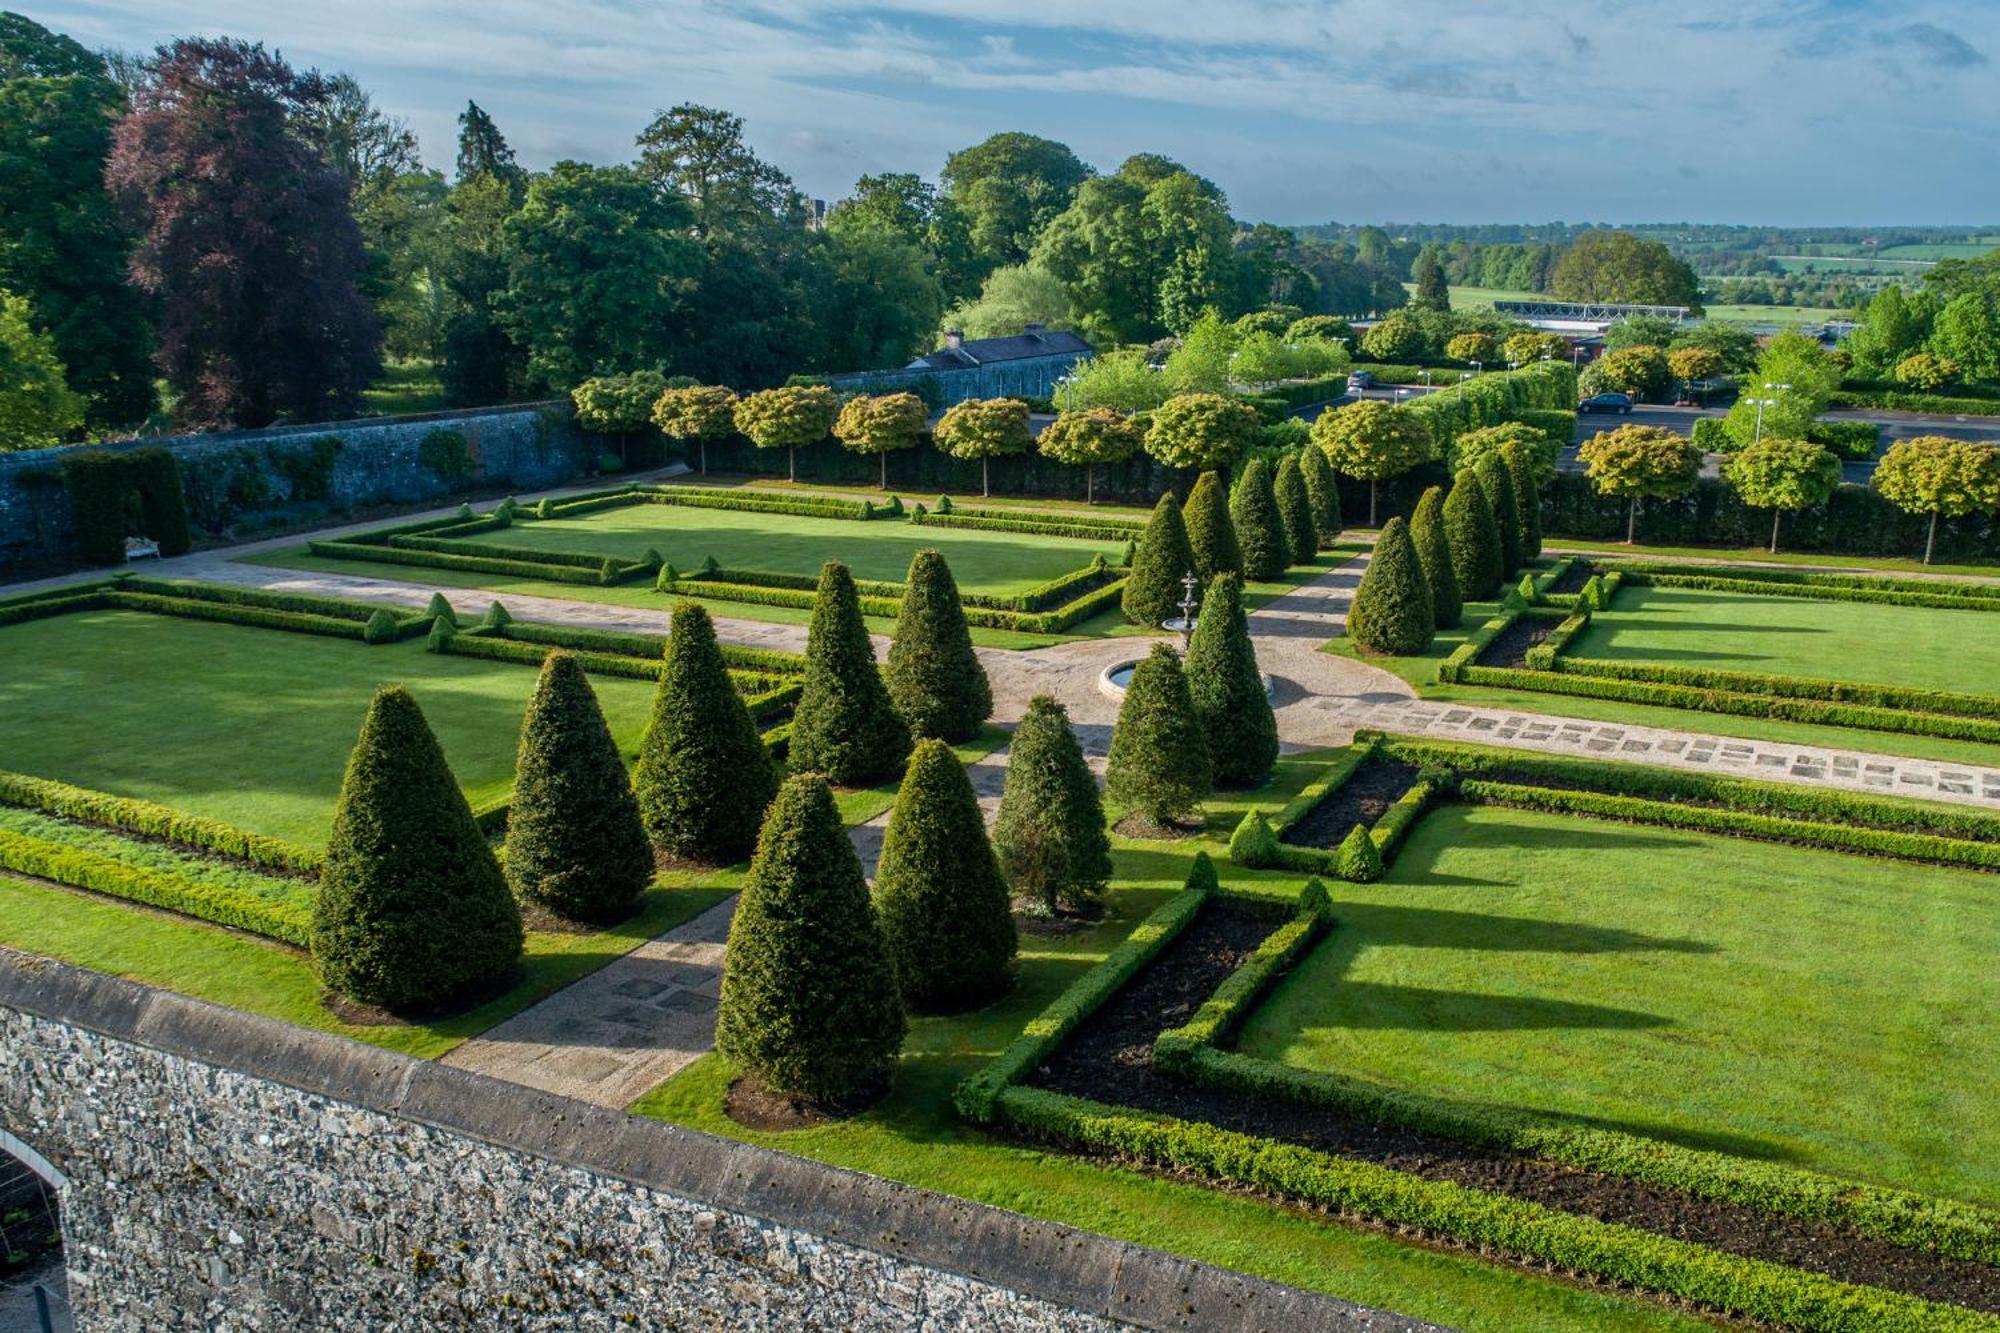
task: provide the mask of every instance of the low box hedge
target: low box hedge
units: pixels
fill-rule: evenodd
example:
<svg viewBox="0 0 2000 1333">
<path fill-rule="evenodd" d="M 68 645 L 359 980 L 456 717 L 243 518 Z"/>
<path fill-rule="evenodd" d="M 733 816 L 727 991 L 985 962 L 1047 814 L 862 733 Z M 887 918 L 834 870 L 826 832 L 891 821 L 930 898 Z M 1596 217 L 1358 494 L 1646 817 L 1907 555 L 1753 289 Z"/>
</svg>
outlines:
<svg viewBox="0 0 2000 1333">
<path fill-rule="evenodd" d="M 1526 650 L 1524 660 L 1528 667 L 1539 670 L 1553 670 L 1557 657 L 1590 623 L 1592 611 L 1588 606 L 1580 604 L 1574 612 L 1564 619 L 1539 643 Z"/>
<path fill-rule="evenodd" d="M 591 650 L 657 659 L 663 657 L 667 636 L 514 620 L 501 628 L 480 631 L 481 637 L 494 637 L 566 648 Z M 724 662 L 731 667 L 780 675 L 802 673 L 806 667 L 803 654 L 724 643 L 720 647 Z"/>
<path fill-rule="evenodd" d="M 276 591 L 241 585 L 135 576 L 122 576 L 113 586 L 115 590 L 257 608 L 355 621 L 363 626 L 384 608 L 382 604 L 326 596 Z M 429 619 L 426 614 L 390 610 L 397 620 L 397 638 L 415 637 L 429 630 Z"/>
<path fill-rule="evenodd" d="M 975 513 L 956 508 L 950 512 L 920 514 L 913 510 L 909 516 L 909 522 L 925 525 L 1010 532 L 1066 538 L 1123 542 L 1136 539 L 1141 529 L 1083 519 L 1045 520 Z"/>
<path fill-rule="evenodd" d="M 1654 682 L 1712 690 L 1856 704 L 1876 708 L 1971 717 L 2000 718 L 2000 696 L 1959 693 L 1925 689 L 1699 667 L 1551 655 L 1546 662 L 1536 662 L 1531 649 L 1528 664 L 1539 669 L 1611 679 Z"/>
<path fill-rule="evenodd" d="M 1186 1023 L 1158 1034 L 1153 1045 L 1154 1063 L 1163 1070 L 1176 1071 L 1183 1055 L 1201 1047 L 1216 1046 L 1231 1040 L 1270 987 L 1319 941 L 1334 922 L 1325 890 L 1307 886 L 1292 916 L 1272 931 Z"/>
<path fill-rule="evenodd" d="M 106 595 L 111 585 L 90 585 L 87 589 L 37 597 L 16 599 L 0 605 L 0 627 L 76 612 L 104 608 L 107 604 Z"/>
<path fill-rule="evenodd" d="M 641 502 L 680 505 L 726 510 L 787 514 L 795 516 L 863 520 L 888 516 L 885 511 L 877 509 L 871 501 L 846 499 L 830 496 L 744 490 L 668 486 L 639 488 L 631 493 Z"/>
<path fill-rule="evenodd" d="M 356 541 L 313 541 L 308 543 L 309 553 L 323 558 L 395 564 L 482 573 L 581 585 L 599 585 L 602 572 L 553 563 L 470 556 L 384 545 L 371 545 Z"/>
<path fill-rule="evenodd" d="M 1794 597 L 1828 601 L 1848 601 L 1956 610 L 2000 610 L 2000 585 L 1985 585 L 1962 581 L 1899 579 L 1801 571 L 1757 570 L 1723 566 L 1710 568 L 1622 561 L 1605 564 L 1634 586 L 1655 586 Z"/>
<path fill-rule="evenodd" d="M 366 623 L 320 615 L 284 611 L 190 598 L 175 598 L 114 590 L 103 594 L 104 604 L 115 608 L 150 612 L 156 614 L 366 641 Z"/>
<path fill-rule="evenodd" d="M 0 803 L 31 809 L 79 822 L 144 836 L 196 850 L 238 859 L 260 868 L 288 873 L 318 872 L 323 853 L 148 801 L 108 794 L 45 778 L 0 771 Z"/>
</svg>

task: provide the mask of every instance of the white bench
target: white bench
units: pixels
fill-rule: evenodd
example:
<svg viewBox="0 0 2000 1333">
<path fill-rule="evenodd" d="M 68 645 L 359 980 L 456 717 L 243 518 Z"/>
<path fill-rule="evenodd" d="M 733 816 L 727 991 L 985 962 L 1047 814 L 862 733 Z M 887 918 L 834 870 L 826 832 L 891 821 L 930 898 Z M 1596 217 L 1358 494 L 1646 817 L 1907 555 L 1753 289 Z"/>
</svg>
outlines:
<svg viewBox="0 0 2000 1333">
<path fill-rule="evenodd" d="M 158 542 L 144 537 L 127 537 L 124 542 L 125 558 L 127 562 L 148 556 L 160 559 L 161 553 Z"/>
</svg>

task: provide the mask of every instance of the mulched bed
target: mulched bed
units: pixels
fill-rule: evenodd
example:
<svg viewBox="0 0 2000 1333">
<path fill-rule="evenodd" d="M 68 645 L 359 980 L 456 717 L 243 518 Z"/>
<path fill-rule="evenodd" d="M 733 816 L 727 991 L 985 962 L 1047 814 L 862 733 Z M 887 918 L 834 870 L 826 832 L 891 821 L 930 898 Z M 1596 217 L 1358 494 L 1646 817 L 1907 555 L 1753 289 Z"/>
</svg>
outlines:
<svg viewBox="0 0 2000 1333">
<path fill-rule="evenodd" d="M 890 1079 L 884 1074 L 871 1080 L 849 1097 L 836 1104 L 803 1103 L 773 1091 L 753 1076 L 743 1075 L 732 1081 L 725 1095 L 725 1111 L 732 1121 L 747 1128 L 763 1131 L 781 1131 L 807 1128 L 850 1118 L 871 1108 L 886 1096 L 890 1087 Z"/>
<path fill-rule="evenodd" d="M 1575 560 L 1554 583 L 1543 591 L 1550 594 L 1563 594 L 1579 592 L 1592 576 L 1599 572 L 1593 562 L 1581 560 Z"/>
<path fill-rule="evenodd" d="M 1134 810 L 1120 819 L 1112 828 L 1120 836 L 1137 840 L 1176 841 L 1193 837 L 1205 831 L 1205 825 L 1199 822 L 1180 823 L 1176 822 L 1160 823 L 1147 814 Z"/>
<path fill-rule="evenodd" d="M 1737 1254 L 1989 1312 L 2000 1312 L 2000 1267 L 1920 1253 L 1813 1222 L 1392 1127 L 1345 1119 L 1333 1110 L 1198 1086 L 1155 1072 L 1150 1045 L 1161 1030 L 1182 1024 L 1251 953 L 1279 919 L 1232 900 L 1217 899 L 1170 946 L 1078 1029 L 1028 1081 L 1033 1085 L 1096 1101 L 1155 1112 L 1378 1164 L 1430 1180 L 1446 1180 Z"/>
<path fill-rule="evenodd" d="M 1280 841 L 1291 845 L 1324 849 L 1336 849 L 1358 823 L 1370 826 L 1415 783 L 1419 766 L 1387 758 L 1371 757 L 1364 762 L 1338 787 L 1282 832 Z"/>
<path fill-rule="evenodd" d="M 1526 667 L 1526 653 L 1551 635 L 1560 622 L 1546 617 L 1522 614 L 1490 641 L 1475 660 L 1475 665 L 1518 669 Z"/>
</svg>

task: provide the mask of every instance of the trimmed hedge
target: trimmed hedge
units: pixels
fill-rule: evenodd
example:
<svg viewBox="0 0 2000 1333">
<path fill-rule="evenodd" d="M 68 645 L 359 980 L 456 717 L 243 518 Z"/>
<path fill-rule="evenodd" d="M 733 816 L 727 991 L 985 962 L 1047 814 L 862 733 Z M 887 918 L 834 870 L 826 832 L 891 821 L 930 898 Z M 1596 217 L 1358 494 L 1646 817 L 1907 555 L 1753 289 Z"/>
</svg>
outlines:
<svg viewBox="0 0 2000 1333">
<path fill-rule="evenodd" d="M 1156 1067 L 1177 1073 L 1184 1059 L 1197 1049 L 1229 1042 L 1273 983 L 1312 948 L 1334 923 L 1325 889 L 1313 880 L 1302 892 L 1294 915 L 1275 929 L 1182 1026 L 1160 1032 L 1152 1047 Z"/>
<path fill-rule="evenodd" d="M 890 517 L 887 509 L 878 509 L 872 501 L 847 499 L 831 496 L 766 492 L 742 489 L 714 489 L 683 487 L 639 487 L 630 493 L 642 502 L 752 512 L 778 513 L 796 516 L 864 520 Z M 558 516 L 564 513 L 564 506 L 558 506 Z"/>
<path fill-rule="evenodd" d="M 83 590 L 65 589 L 56 594 L 16 599 L 0 605 L 0 627 L 80 611 L 101 609 L 107 605 L 106 594 L 112 584 L 90 585 Z"/>
<path fill-rule="evenodd" d="M 373 603 L 311 594 L 276 592 L 254 587 L 134 575 L 121 576 L 111 587 L 115 590 L 351 620 L 364 625 L 383 606 Z M 415 637 L 429 629 L 429 613 L 399 614 L 398 635 L 403 638 Z"/>
<path fill-rule="evenodd" d="M 539 561 L 468 556 L 386 545 L 370 545 L 357 541 L 312 541 L 307 544 L 310 553 L 321 558 L 377 562 L 501 575 L 583 585 L 599 585 L 602 581 L 601 569 L 587 569 Z M 646 566 L 631 566 L 626 572 L 628 576 L 646 571 Z"/>
<path fill-rule="evenodd" d="M 1556 626 L 1544 640 L 1525 651 L 1524 659 L 1528 667 L 1539 670 L 1553 670 L 1558 654 L 1589 625 L 1592 613 L 1588 605 L 1579 604 L 1576 610 Z"/>
<path fill-rule="evenodd" d="M 1092 569 L 1092 575 L 1104 575 L 1111 580 L 1057 608 L 1039 612 L 1017 611 L 979 605 L 967 597 L 964 609 L 968 625 L 1030 633 L 1059 633 L 1120 603 L 1125 581 L 1124 576 Z M 771 586 L 777 581 L 789 582 L 802 576 L 756 572 L 748 576 L 757 582 L 737 581 L 738 572 L 719 570 L 710 575 L 674 579 L 662 589 L 675 595 L 808 610 L 814 605 L 815 593 L 808 587 Z M 858 599 L 863 615 L 891 620 L 900 613 L 901 584 L 857 583 L 857 588 L 894 588 L 893 597 L 862 592 Z"/>
<path fill-rule="evenodd" d="M 149 905 L 267 936 L 301 947 L 307 946 L 310 930 L 310 910 L 290 908 L 252 895 L 158 870 L 141 870 L 93 852 L 0 830 L 0 868 Z"/>
<path fill-rule="evenodd" d="M 322 858 L 321 852 L 148 801 L 107 794 L 45 778 L 0 771 L 0 803 L 32 809 L 67 819 L 157 839 L 184 847 L 240 859 L 260 868 L 286 873 L 315 873 Z"/>
<path fill-rule="evenodd" d="M 1706 568 L 1685 565 L 1620 560 L 1603 562 L 1603 568 L 1624 574 L 1624 581 L 1635 586 L 1658 586 L 1794 597 L 1815 600 L 1866 602 L 1929 608 L 2000 611 L 2000 586 L 1945 580 L 1925 580 L 1803 571 L 1754 569 L 1722 566 Z"/>
<path fill-rule="evenodd" d="M 366 641 L 367 627 L 365 622 L 189 598 L 176 598 L 126 592 L 114 589 L 102 595 L 103 604 L 115 608 L 149 612 L 165 615 Z"/>
<path fill-rule="evenodd" d="M 1141 529 L 1137 527 L 1086 520 L 1046 521 L 1020 518 L 1012 515 L 999 516 L 990 511 L 980 512 L 957 507 L 949 513 L 932 512 L 920 515 L 912 511 L 909 522 L 926 525 L 1009 532 L 1088 540 L 1125 541 L 1135 539 Z"/>
<path fill-rule="evenodd" d="M 1557 656 L 1552 659 L 1555 672 L 1621 680 L 1651 682 L 1785 698 L 1847 703 L 1876 708 L 1968 717 L 2000 718 L 2000 696 L 1971 694 L 1916 688 L 1736 671 L 1724 669 Z M 1548 664 L 1535 662 L 1531 649 L 1528 665 L 1549 670 Z"/>
<path fill-rule="evenodd" d="M 482 631 L 486 635 L 577 650 L 591 650 L 657 659 L 663 655 L 667 636 L 510 620 L 499 628 Z M 719 646 L 725 663 L 734 668 L 776 675 L 799 674 L 805 670 L 804 655 L 778 650 L 724 644 Z"/>
</svg>

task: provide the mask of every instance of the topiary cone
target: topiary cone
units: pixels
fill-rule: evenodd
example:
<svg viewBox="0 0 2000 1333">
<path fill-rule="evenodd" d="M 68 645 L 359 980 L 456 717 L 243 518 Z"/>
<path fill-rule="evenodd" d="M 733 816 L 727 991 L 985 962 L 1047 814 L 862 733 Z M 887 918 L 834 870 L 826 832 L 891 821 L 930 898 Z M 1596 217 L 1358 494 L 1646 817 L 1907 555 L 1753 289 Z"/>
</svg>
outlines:
<svg viewBox="0 0 2000 1333">
<path fill-rule="evenodd" d="M 1263 781 L 1275 763 L 1279 747 L 1277 727 L 1241 605 L 1241 579 L 1227 573 L 1214 580 L 1199 613 L 1184 667 L 1191 699 L 1211 756 L 1214 781 L 1220 785 L 1246 787 Z"/>
<path fill-rule="evenodd" d="M 1503 578 L 1498 530 L 1484 489 L 1469 471 L 1460 471 L 1445 498 L 1443 512 L 1454 577 L 1461 597 L 1468 601 L 1488 601 L 1498 592 Z"/>
<path fill-rule="evenodd" d="M 1011 738 L 1003 794 L 993 835 L 996 852 L 1015 893 L 1036 899 L 1051 916 L 1061 908 L 1076 912 L 1096 909 L 1113 870 L 1100 794 L 1063 706 L 1047 695 L 1033 697 Z"/>
<path fill-rule="evenodd" d="M 1350 882 L 1372 882 L 1380 879 L 1385 871 L 1379 851 L 1368 829 L 1360 823 L 1356 823 L 1336 852 L 1336 872 L 1341 878 Z"/>
<path fill-rule="evenodd" d="M 1237 537 L 1244 578 L 1267 582 L 1281 577 L 1291 562 L 1290 544 L 1276 500 L 1271 466 L 1266 459 L 1251 458 L 1244 466 L 1230 499 L 1230 520 Z"/>
<path fill-rule="evenodd" d="M 1474 469 L 1492 509 L 1500 548 L 1501 578 L 1511 578 L 1523 565 L 1519 512 L 1514 493 L 1511 475 L 1504 462 L 1497 454 L 1490 454 Z"/>
<path fill-rule="evenodd" d="M 1342 528 L 1341 502 L 1336 474 L 1324 452 L 1316 447 L 1308 446 L 1300 451 L 1300 470 L 1312 506 L 1315 525 L 1322 542 L 1330 543 L 1337 538 Z"/>
<path fill-rule="evenodd" d="M 803 692 L 795 710 L 789 752 L 789 766 L 793 772 L 817 772 L 842 785 L 862 785 L 898 775 L 911 749 L 910 731 L 893 706 L 869 640 L 852 577 L 845 564 L 829 560 L 822 569 L 809 629 Z"/>
<path fill-rule="evenodd" d="M 1157 629 L 1164 620 L 1178 615 L 1183 592 L 1182 578 L 1196 567 L 1181 507 L 1171 494 L 1163 494 L 1157 503 L 1138 544 L 1129 575 L 1122 594 L 1122 609 L 1127 621 Z"/>
<path fill-rule="evenodd" d="M 1114 803 L 1142 814 L 1162 826 L 1196 815 L 1212 783 L 1212 768 L 1207 741 L 1201 729 L 1178 654 L 1165 644 L 1154 644 L 1150 655 L 1135 667 L 1114 728 L 1107 770 L 1107 793 Z"/>
<path fill-rule="evenodd" d="M 1278 465 L 1274 483 L 1274 492 L 1290 555 L 1290 564 L 1309 564 L 1317 555 L 1320 537 L 1310 498 L 1306 488 L 1298 450 L 1285 455 Z"/>
<path fill-rule="evenodd" d="M 1384 525 L 1349 612 L 1346 629 L 1355 646 L 1370 652 L 1401 656 L 1419 654 L 1430 646 L 1436 631 L 1435 608 L 1406 524 L 1397 516 Z"/>
<path fill-rule="evenodd" d="M 1462 600 L 1454 571 L 1444 515 L 1444 490 L 1434 485 L 1425 491 L 1416 508 L 1410 524 L 1411 537 L 1427 584 L 1431 592 L 1435 622 L 1438 629 L 1457 628 L 1463 619 Z"/>
<path fill-rule="evenodd" d="M 1227 491 L 1219 474 L 1209 470 L 1201 474 L 1189 495 L 1183 515 L 1198 577 L 1205 582 L 1222 572 L 1242 573 L 1242 560 L 1237 537 L 1229 512 Z"/>
<path fill-rule="evenodd" d="M 1513 484 L 1517 507 L 1522 557 L 1524 562 L 1538 560 L 1542 554 L 1541 495 L 1536 481 L 1533 457 L 1520 442 L 1511 442 L 1502 447 L 1502 455 Z"/>
<path fill-rule="evenodd" d="M 984 670 L 976 657 L 956 584 L 942 555 L 934 550 L 920 550 L 912 560 L 887 663 L 886 678 L 892 704 L 915 736 L 960 741 L 975 737 L 993 709 L 992 693 Z"/>
</svg>

